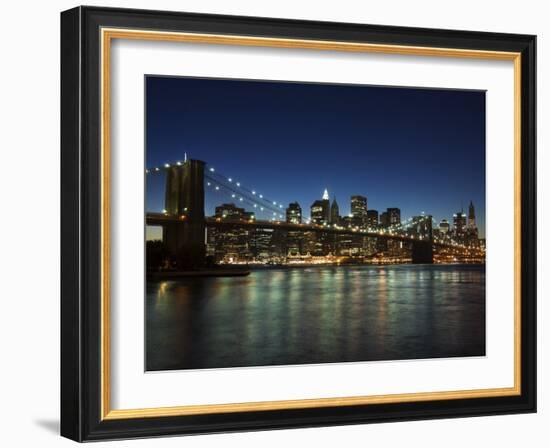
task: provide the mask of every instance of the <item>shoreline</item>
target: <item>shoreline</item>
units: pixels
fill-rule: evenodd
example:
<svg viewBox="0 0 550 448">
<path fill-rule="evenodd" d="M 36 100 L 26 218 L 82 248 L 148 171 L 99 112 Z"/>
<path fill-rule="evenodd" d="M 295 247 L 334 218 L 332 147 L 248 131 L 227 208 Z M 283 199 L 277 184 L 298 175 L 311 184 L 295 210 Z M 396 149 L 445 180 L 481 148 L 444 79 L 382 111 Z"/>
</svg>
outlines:
<svg viewBox="0 0 550 448">
<path fill-rule="evenodd" d="M 219 277 L 244 277 L 255 271 L 304 269 L 334 267 L 340 268 L 375 267 L 402 266 L 485 266 L 485 263 L 455 263 L 423 264 L 401 263 L 378 263 L 374 264 L 364 263 L 348 263 L 344 264 L 334 263 L 328 263 L 326 264 L 308 264 L 286 265 L 235 265 L 224 268 L 213 268 L 201 270 L 187 271 L 175 271 L 151 272 L 146 274 L 147 280 L 159 281 L 162 280 L 174 280 L 186 278 Z"/>
</svg>

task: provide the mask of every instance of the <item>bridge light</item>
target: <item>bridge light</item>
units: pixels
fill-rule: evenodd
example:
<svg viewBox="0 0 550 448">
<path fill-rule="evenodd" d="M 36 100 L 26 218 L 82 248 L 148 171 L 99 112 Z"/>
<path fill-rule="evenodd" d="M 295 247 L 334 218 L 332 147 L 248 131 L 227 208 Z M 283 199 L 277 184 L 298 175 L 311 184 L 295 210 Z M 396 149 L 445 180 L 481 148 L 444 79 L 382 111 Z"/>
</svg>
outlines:
<svg viewBox="0 0 550 448">
<path fill-rule="evenodd" d="M 261 211 L 263 211 L 265 209 L 262 207 L 260 207 Z"/>
<path fill-rule="evenodd" d="M 219 186 L 216 186 L 215 189 L 218 190 L 219 190 Z"/>
<path fill-rule="evenodd" d="M 210 186 L 212 184 L 209 182 L 207 182 L 207 186 Z"/>
<path fill-rule="evenodd" d="M 166 211 L 168 210 L 164 209 L 161 211 L 165 214 L 168 212 Z"/>
<path fill-rule="evenodd" d="M 178 161 L 175 163 L 179 166 L 181 166 L 181 162 L 179 161 Z"/>
<path fill-rule="evenodd" d="M 256 192 L 254 191 L 251 192 L 253 193 L 251 194 L 256 195 Z"/>
<path fill-rule="evenodd" d="M 263 198 L 263 195 L 261 194 L 258 196 L 261 198 Z"/>
<path fill-rule="evenodd" d="M 236 182 L 236 184 L 239 188 L 240 186 L 240 182 Z"/>
<path fill-rule="evenodd" d="M 212 166 L 210 169 L 210 172 L 214 172 L 215 170 Z"/>
<path fill-rule="evenodd" d="M 237 196 L 234 194 L 232 194 L 231 197 L 234 198 Z"/>
<path fill-rule="evenodd" d="M 232 178 L 228 178 L 228 181 L 231 182 L 232 182 Z"/>
<path fill-rule="evenodd" d="M 157 171 L 159 171 L 161 170 L 157 167 L 156 166 L 155 171 L 159 172 Z"/>
<path fill-rule="evenodd" d="M 243 201 L 243 198 L 241 196 L 239 200 L 242 201 Z"/>
<path fill-rule="evenodd" d="M 170 164 L 166 163 L 164 165 L 165 168 L 169 168 L 170 166 Z"/>
<path fill-rule="evenodd" d="M 148 168 L 147 170 L 146 168 L 145 173 L 148 174 L 149 172 Z"/>
<path fill-rule="evenodd" d="M 257 206 L 257 204 L 254 204 L 253 207 L 256 208 Z"/>
</svg>

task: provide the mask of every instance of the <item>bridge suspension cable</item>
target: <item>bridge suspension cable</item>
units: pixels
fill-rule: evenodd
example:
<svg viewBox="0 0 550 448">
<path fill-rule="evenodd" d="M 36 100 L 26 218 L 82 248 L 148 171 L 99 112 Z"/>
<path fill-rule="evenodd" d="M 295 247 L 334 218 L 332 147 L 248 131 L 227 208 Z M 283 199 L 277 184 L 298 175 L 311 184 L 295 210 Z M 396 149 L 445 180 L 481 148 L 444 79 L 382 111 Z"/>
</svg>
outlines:
<svg viewBox="0 0 550 448">
<path fill-rule="evenodd" d="M 212 166 L 207 164 L 205 168 L 205 187 L 211 191 L 226 194 L 238 204 L 242 203 L 251 206 L 255 219 L 258 214 L 267 216 L 269 220 L 278 221 L 284 219 L 285 215 L 285 209 L 282 202 L 273 200 L 267 197 L 262 193 L 255 189 L 244 185 L 233 177 L 225 175 L 219 172 Z M 421 222 L 415 221 L 415 217 L 410 217 L 405 220 L 382 229 L 378 228 L 366 228 L 370 231 L 382 234 L 409 235 L 414 226 Z M 184 160 L 146 169 L 145 173 L 149 175 L 164 173 L 168 169 L 173 166 L 182 166 L 185 162 L 185 157 Z M 462 247 L 463 245 L 455 241 L 451 237 L 440 240 L 455 246 Z M 432 215 L 422 215 L 420 216 L 432 220 L 432 226 L 438 225 Z M 441 238 L 432 238 L 437 242 Z M 422 239 L 421 234 L 417 238 Z"/>
<path fill-rule="evenodd" d="M 205 174 L 205 178 L 209 179 L 213 182 L 217 182 L 223 184 L 228 189 L 233 191 L 237 194 L 245 196 L 249 199 L 251 203 L 268 210 L 277 215 L 283 214 L 285 210 L 284 205 L 281 201 L 276 201 L 269 198 L 255 189 L 242 184 L 237 180 L 231 176 L 227 176 L 215 170 L 215 168 L 211 166 L 207 166 L 207 170 Z"/>
<path fill-rule="evenodd" d="M 233 178 L 217 172 L 214 167 L 207 165 L 205 173 L 205 187 L 212 191 L 217 192 L 226 193 L 236 202 L 250 205 L 253 209 L 254 214 L 263 214 L 268 216 L 272 220 L 279 220 L 284 218 L 285 209 L 283 203 L 269 199 L 255 189 L 248 188 Z M 172 163 L 166 163 L 161 166 L 148 168 L 144 171 L 147 175 L 151 175 L 165 173 L 171 166 L 182 166 L 185 161 L 177 161 Z"/>
</svg>

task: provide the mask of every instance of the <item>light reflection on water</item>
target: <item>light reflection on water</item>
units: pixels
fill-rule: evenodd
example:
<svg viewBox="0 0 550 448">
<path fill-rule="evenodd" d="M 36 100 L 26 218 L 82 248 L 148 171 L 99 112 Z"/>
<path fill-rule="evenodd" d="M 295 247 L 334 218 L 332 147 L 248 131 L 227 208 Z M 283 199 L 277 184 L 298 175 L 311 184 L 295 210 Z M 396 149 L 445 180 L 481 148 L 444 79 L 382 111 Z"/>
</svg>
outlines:
<svg viewBox="0 0 550 448">
<path fill-rule="evenodd" d="M 246 277 L 191 278 L 174 281 L 148 282 L 146 300 L 146 350 L 147 370 L 187 369 L 358 361 L 409 359 L 485 355 L 485 266 L 473 265 L 404 265 L 397 266 L 325 267 L 257 270 Z"/>
</svg>

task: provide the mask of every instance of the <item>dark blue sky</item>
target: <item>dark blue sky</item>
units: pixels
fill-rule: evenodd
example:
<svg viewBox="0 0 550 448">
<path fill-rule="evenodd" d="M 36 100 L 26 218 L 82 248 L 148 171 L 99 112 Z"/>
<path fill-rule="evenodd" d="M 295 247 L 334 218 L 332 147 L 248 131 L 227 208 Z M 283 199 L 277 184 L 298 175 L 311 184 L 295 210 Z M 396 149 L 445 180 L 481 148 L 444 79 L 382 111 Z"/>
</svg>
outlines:
<svg viewBox="0 0 550 448">
<path fill-rule="evenodd" d="M 266 197 L 286 204 L 298 200 L 306 217 L 313 200 L 321 198 L 324 188 L 328 189 L 331 199 L 336 196 L 342 215 L 349 214 L 349 196 L 359 194 L 368 196 L 368 208 L 382 211 L 389 207 L 400 207 L 403 219 L 423 212 L 433 215 L 436 220 L 448 219 L 463 206 L 466 212 L 470 199 L 474 202 L 480 234 L 485 235 L 485 91 L 476 91 L 323 84 L 147 76 L 146 81 L 146 166 L 153 167 L 183 159 L 185 151 L 190 158 L 203 160 L 220 172 L 264 193 Z M 163 177 L 147 177 L 147 210 L 156 211 L 163 209 Z M 209 193 L 207 197 L 207 213 L 211 213 L 214 206 L 229 200 L 226 196 Z"/>
</svg>

